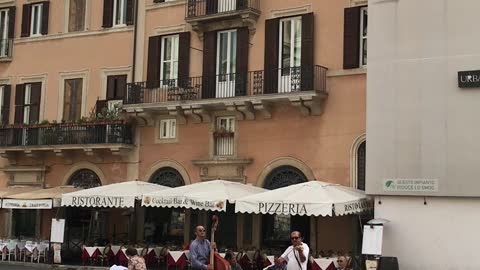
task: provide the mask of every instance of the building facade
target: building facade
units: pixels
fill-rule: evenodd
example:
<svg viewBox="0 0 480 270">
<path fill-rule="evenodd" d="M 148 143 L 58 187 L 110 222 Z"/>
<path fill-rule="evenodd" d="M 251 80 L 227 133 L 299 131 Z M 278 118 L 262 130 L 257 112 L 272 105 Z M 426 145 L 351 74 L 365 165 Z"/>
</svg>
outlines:
<svg viewBox="0 0 480 270">
<path fill-rule="evenodd" d="M 363 188 L 365 181 L 365 128 L 367 16 L 366 1 L 197 0 L 193 1 L 67 0 L 63 1 L 4 1 L 8 30 L 8 54 L 0 64 L 0 78 L 4 92 L 2 115 L 8 114 L 4 122 L 17 126 L 4 126 L 4 138 L 0 150 L 4 158 L 5 185 L 27 184 L 48 187 L 71 184 L 87 187 L 131 180 L 147 181 L 174 187 L 215 179 L 224 179 L 271 189 L 305 181 L 319 180 Z M 239 215 L 227 212 L 220 217 L 225 225 L 217 237 L 223 246 L 241 248 L 267 246 L 275 247 L 287 240 L 290 229 L 300 229 L 316 251 L 332 249 L 350 251 L 356 228 L 351 217 L 323 218 Z M 155 241 L 187 242 L 192 237 L 190 228 L 196 224 L 208 224 L 209 212 L 163 209 L 141 209 L 137 223 L 141 227 L 148 222 L 156 224 Z M 105 238 L 128 233 L 124 220 L 132 215 L 128 211 L 102 211 L 94 216 L 112 220 L 97 233 Z M 37 235 L 48 235 L 49 220 L 55 211 L 38 213 Z M 15 211 L 2 210 L 7 224 L 4 234 L 15 235 Z M 64 214 L 87 224 L 92 218 L 90 213 L 67 209 Z M 117 103 L 122 113 L 117 116 Z M 78 227 L 76 237 L 83 234 Z"/>
<path fill-rule="evenodd" d="M 375 216 L 391 220 L 384 227 L 383 255 L 398 257 L 401 269 L 474 269 L 479 267 L 479 261 L 468 259 L 476 256 L 472 246 L 479 238 L 474 232 L 480 220 L 471 212 L 480 205 L 478 183 L 475 179 L 479 175 L 478 159 L 475 153 L 480 145 L 476 139 L 480 129 L 473 123 L 478 108 L 476 101 L 480 94 L 475 83 L 476 72 L 458 73 L 478 70 L 480 62 L 477 36 L 472 34 L 475 30 L 475 10 L 480 4 L 474 1 L 373 1 L 369 5 L 370 16 L 367 115 L 367 138 L 369 142 L 367 153 L 367 193 L 375 196 Z"/>
</svg>

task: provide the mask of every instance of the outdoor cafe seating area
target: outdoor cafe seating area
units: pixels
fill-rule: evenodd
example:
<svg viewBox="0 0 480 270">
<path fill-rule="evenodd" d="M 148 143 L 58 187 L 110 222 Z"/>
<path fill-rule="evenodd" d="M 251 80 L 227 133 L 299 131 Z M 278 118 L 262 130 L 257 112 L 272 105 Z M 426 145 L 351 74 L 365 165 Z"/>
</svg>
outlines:
<svg viewBox="0 0 480 270">
<path fill-rule="evenodd" d="M 42 262 L 44 263 L 48 262 L 47 257 L 48 259 L 49 241 L 47 240 L 30 240 L 8 239 L 0 240 L 0 252 L 1 260 L 30 262 L 34 262 L 38 263 Z"/>
</svg>

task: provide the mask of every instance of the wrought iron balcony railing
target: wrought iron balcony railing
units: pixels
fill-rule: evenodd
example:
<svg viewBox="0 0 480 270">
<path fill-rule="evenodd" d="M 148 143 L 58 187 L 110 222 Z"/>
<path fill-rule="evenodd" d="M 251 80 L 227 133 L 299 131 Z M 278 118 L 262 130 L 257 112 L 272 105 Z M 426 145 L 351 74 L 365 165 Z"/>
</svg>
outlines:
<svg viewBox="0 0 480 270">
<path fill-rule="evenodd" d="M 3 58 L 11 58 L 12 54 L 13 44 L 13 39 L 0 39 L 0 59 Z"/>
<path fill-rule="evenodd" d="M 216 75 L 208 75 L 178 79 L 172 79 L 156 81 L 138 82 L 128 84 L 126 104 L 158 103 L 176 101 L 208 99 L 237 97 L 242 96 L 285 94 L 293 92 L 306 91 L 326 92 L 326 74 L 327 68 L 317 65 L 313 66 L 292 67 L 277 69 L 269 71 L 260 70 L 247 72 L 247 74 L 235 73 Z"/>
<path fill-rule="evenodd" d="M 133 134 L 131 125 L 121 122 L 114 122 L 110 123 L 96 123 L 74 124 L 57 124 L 41 125 L 0 127 L 0 147 L 29 146 L 67 145 L 100 144 L 133 144 Z"/>
<path fill-rule="evenodd" d="M 259 14 L 260 6 L 260 0 L 188 0 L 186 7 L 186 18 L 191 19 L 209 16 L 220 14 L 224 14 L 235 13 L 245 11 L 253 11 Z"/>
</svg>

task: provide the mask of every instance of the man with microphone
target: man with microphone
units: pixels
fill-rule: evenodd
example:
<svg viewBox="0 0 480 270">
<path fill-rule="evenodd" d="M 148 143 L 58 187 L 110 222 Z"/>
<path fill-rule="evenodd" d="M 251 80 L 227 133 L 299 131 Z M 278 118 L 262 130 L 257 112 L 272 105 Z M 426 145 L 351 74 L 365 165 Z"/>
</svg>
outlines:
<svg viewBox="0 0 480 270">
<path fill-rule="evenodd" d="M 307 270 L 307 265 L 309 252 L 309 248 L 307 244 L 302 242 L 303 239 L 299 231 L 293 231 L 291 234 L 291 241 L 292 245 L 288 247 L 278 260 L 282 261 L 282 262 L 287 264 L 287 270 Z"/>
</svg>

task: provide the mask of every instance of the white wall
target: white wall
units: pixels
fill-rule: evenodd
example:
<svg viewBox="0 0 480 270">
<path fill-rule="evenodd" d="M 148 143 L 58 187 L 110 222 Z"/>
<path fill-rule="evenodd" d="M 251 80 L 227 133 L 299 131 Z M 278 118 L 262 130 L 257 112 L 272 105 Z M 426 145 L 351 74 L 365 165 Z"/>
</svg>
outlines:
<svg viewBox="0 0 480 270">
<path fill-rule="evenodd" d="M 400 269 L 407 270 L 424 270 L 428 269 L 441 270 L 476 270 L 480 269 L 479 251 L 480 235 L 478 231 L 480 227 L 480 216 L 477 211 L 480 207 L 480 199 L 464 198 L 444 198 L 428 197 L 426 206 L 423 197 L 396 197 L 380 196 L 382 204 L 378 204 L 379 197 L 376 198 L 375 207 L 375 218 L 388 218 L 391 222 L 385 225 L 384 229 L 383 256 L 396 256 L 399 260 Z"/>
<path fill-rule="evenodd" d="M 465 70 L 480 70 L 480 65 L 479 0 L 369 0 L 369 7 L 367 97 L 367 194 L 385 194 L 382 186 L 384 179 L 399 178 L 439 179 L 438 192 L 425 193 L 432 196 L 480 196 L 480 182 L 477 178 L 480 174 L 480 88 L 470 89 L 460 89 L 457 85 L 457 72 Z M 414 195 L 409 192 L 402 195 Z"/>
</svg>

